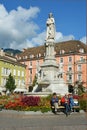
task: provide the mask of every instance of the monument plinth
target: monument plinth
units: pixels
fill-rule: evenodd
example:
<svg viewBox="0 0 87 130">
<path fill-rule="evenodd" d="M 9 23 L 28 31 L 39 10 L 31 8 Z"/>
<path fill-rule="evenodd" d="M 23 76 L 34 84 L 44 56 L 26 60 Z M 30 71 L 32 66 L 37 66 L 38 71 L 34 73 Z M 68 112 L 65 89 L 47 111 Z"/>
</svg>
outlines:
<svg viewBox="0 0 87 130">
<path fill-rule="evenodd" d="M 33 92 L 51 92 L 49 93 L 57 92 L 55 93 L 63 94 L 68 93 L 68 88 L 65 82 L 64 83 L 63 75 L 63 71 L 64 70 L 60 71 L 60 67 L 58 65 L 56 61 L 55 54 L 55 49 L 54 51 L 55 45 L 55 21 L 53 17 L 52 13 L 50 13 L 46 23 L 47 27 L 47 31 L 45 43 L 45 56 L 43 64 L 41 65 L 37 75 L 39 76 L 37 76 L 37 80 L 38 86 L 37 84 L 36 90 L 34 87 Z"/>
</svg>

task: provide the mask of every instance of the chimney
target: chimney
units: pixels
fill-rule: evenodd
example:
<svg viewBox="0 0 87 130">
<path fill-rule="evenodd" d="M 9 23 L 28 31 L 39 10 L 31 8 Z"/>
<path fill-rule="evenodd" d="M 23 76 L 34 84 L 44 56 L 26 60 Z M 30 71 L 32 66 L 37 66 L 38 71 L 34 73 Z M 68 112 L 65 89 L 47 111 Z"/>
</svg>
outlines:
<svg viewBox="0 0 87 130">
<path fill-rule="evenodd" d="M 3 48 L 1 48 L 0 51 L 0 56 L 4 56 L 5 55 L 5 51 L 4 53 Z"/>
</svg>

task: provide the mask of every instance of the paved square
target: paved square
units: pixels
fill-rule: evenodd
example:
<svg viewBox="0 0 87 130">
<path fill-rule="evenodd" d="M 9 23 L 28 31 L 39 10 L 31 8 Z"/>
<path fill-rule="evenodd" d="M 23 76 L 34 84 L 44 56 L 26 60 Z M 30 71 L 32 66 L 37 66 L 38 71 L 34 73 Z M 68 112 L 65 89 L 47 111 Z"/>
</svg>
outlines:
<svg viewBox="0 0 87 130">
<path fill-rule="evenodd" d="M 25 115 L 24 113 L 16 112 L 7 112 L 3 111 L 5 112 L 0 112 L 0 130 L 87 130 L 87 118 L 85 113 L 81 114 L 82 113 L 74 113 L 67 117 L 63 114 L 56 115 L 52 114 L 27 114 Z"/>
</svg>

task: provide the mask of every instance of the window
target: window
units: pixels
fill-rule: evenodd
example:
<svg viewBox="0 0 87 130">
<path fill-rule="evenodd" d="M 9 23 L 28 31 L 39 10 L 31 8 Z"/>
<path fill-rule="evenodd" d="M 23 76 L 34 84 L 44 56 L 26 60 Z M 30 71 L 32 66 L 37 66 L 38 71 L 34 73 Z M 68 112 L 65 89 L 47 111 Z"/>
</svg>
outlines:
<svg viewBox="0 0 87 130">
<path fill-rule="evenodd" d="M 27 59 L 27 56 L 25 56 L 25 59 Z"/>
<path fill-rule="evenodd" d="M 6 75 L 8 75 L 8 68 L 6 68 Z"/>
<path fill-rule="evenodd" d="M 24 86 L 25 82 L 24 80 L 21 80 L 21 85 Z"/>
<path fill-rule="evenodd" d="M 41 57 L 41 53 L 37 54 L 40 56 L 38 57 Z"/>
<path fill-rule="evenodd" d="M 70 73 L 67 78 L 68 82 L 71 83 L 72 81 L 72 75 Z"/>
<path fill-rule="evenodd" d="M 82 79 L 82 75 L 80 74 L 78 74 L 78 79 L 76 79 L 81 81 Z"/>
<path fill-rule="evenodd" d="M 80 61 L 83 61 L 83 57 L 80 57 Z"/>
<path fill-rule="evenodd" d="M 85 59 L 82 57 L 80 57 L 80 61 L 83 62 L 85 62 Z"/>
<path fill-rule="evenodd" d="M 30 57 L 30 59 L 35 57 L 34 56 L 34 55 L 31 54 Z"/>
<path fill-rule="evenodd" d="M 5 75 L 9 75 L 11 72 L 12 71 L 8 68 L 2 68 L 2 74 Z"/>
<path fill-rule="evenodd" d="M 30 76 L 30 83 L 32 83 L 32 76 Z"/>
<path fill-rule="evenodd" d="M 78 65 L 78 71 L 81 71 L 81 67 L 82 69 L 81 65 L 82 64 Z"/>
<path fill-rule="evenodd" d="M 68 82 L 71 83 L 72 83 L 72 81 L 73 77 L 70 73 L 67 77 Z"/>
<path fill-rule="evenodd" d="M 15 85 L 17 85 L 17 79 L 15 79 Z"/>
<path fill-rule="evenodd" d="M 32 61 L 30 61 L 29 66 L 29 68 L 32 68 Z"/>
<path fill-rule="evenodd" d="M 22 77 L 24 77 L 24 71 L 22 71 Z"/>
<path fill-rule="evenodd" d="M 32 66 L 32 61 L 30 61 L 30 66 Z"/>
<path fill-rule="evenodd" d="M 25 59 L 25 56 L 23 56 L 23 59 Z"/>
<path fill-rule="evenodd" d="M 44 57 L 46 55 L 44 52 Z"/>
<path fill-rule="evenodd" d="M 16 75 L 16 70 L 14 68 L 13 73 L 13 75 Z"/>
<path fill-rule="evenodd" d="M 69 57 L 68 61 L 71 62 L 72 62 L 72 57 Z"/>
<path fill-rule="evenodd" d="M 18 86 L 22 85 L 21 84 L 21 80 L 19 78 L 18 80 Z"/>
<path fill-rule="evenodd" d="M 69 75 L 69 80 L 72 80 L 72 75 Z"/>
<path fill-rule="evenodd" d="M 4 68 L 2 68 L 2 74 L 4 74 Z"/>
<path fill-rule="evenodd" d="M 6 78 L 1 78 L 1 85 L 4 86 L 6 85 Z"/>
<path fill-rule="evenodd" d="M 21 58 L 22 57 L 17 58 L 20 60 Z"/>
<path fill-rule="evenodd" d="M 60 50 L 60 54 L 64 54 L 66 52 L 64 50 Z"/>
<path fill-rule="evenodd" d="M 37 60 L 36 64 L 38 67 L 39 63 L 39 60 Z"/>
<path fill-rule="evenodd" d="M 84 53 L 84 49 L 82 48 L 80 48 L 79 51 L 80 53 Z"/>
<path fill-rule="evenodd" d="M 63 58 L 60 58 L 60 63 L 63 63 Z"/>
<path fill-rule="evenodd" d="M 72 67 L 70 65 L 68 68 L 68 71 L 72 71 Z"/>
<path fill-rule="evenodd" d="M 11 71 L 12 70 L 8 69 L 8 75 L 10 75 Z"/>
<path fill-rule="evenodd" d="M 32 74 L 32 69 L 30 69 L 30 74 Z"/>
<path fill-rule="evenodd" d="M 18 76 L 20 76 L 20 71 L 18 69 Z"/>
</svg>

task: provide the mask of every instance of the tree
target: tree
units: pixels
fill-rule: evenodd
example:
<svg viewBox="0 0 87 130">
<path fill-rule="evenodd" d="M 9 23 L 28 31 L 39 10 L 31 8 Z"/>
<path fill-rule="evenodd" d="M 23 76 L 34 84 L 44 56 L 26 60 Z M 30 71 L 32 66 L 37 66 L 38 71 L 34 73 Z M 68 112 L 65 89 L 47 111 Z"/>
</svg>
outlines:
<svg viewBox="0 0 87 130">
<path fill-rule="evenodd" d="M 83 86 L 84 82 L 81 82 L 77 81 L 76 80 L 75 87 L 77 87 L 78 92 L 77 90 L 78 94 L 79 95 L 80 95 L 85 92 L 85 87 Z"/>
<path fill-rule="evenodd" d="M 33 86 L 29 86 L 29 91 L 30 93 L 33 89 L 33 88 L 37 83 L 37 76 L 35 75 L 32 85 Z"/>
<path fill-rule="evenodd" d="M 12 75 L 11 76 L 11 72 L 8 78 L 5 86 L 7 91 L 8 89 L 10 92 L 14 92 L 12 91 L 16 88 L 15 81 Z"/>
<path fill-rule="evenodd" d="M 32 86 L 34 87 L 37 83 L 37 76 L 35 75 Z"/>
<path fill-rule="evenodd" d="M 68 89 L 69 93 L 74 93 L 74 87 L 72 85 L 68 85 Z"/>
</svg>

